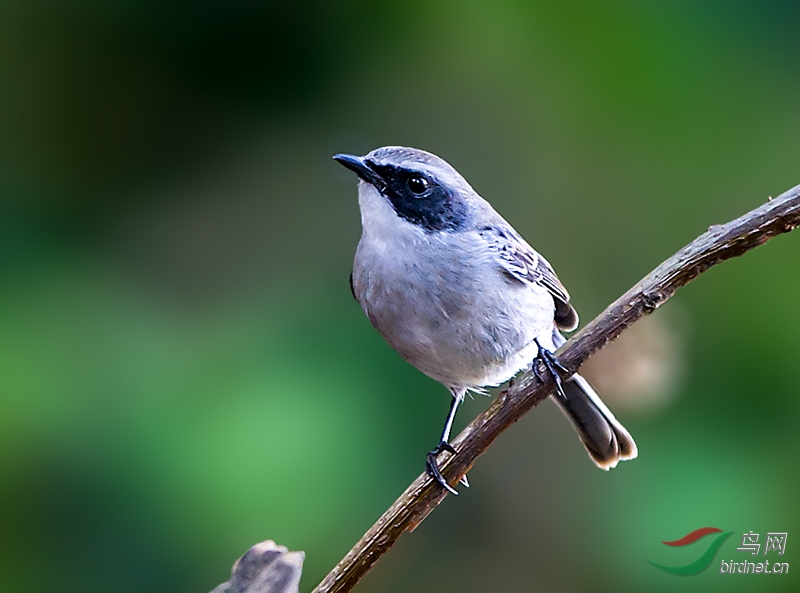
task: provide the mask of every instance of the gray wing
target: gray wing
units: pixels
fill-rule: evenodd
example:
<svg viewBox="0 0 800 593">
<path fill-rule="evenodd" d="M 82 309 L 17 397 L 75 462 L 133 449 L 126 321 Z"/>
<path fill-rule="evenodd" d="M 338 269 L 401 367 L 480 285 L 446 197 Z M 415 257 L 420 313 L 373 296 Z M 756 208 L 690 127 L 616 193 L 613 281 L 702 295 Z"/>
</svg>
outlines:
<svg viewBox="0 0 800 593">
<path fill-rule="evenodd" d="M 569 330 L 574 329 L 578 323 L 577 313 L 569 303 L 569 294 L 556 275 L 550 264 L 521 238 L 515 231 L 494 226 L 481 228 L 480 233 L 489 243 L 492 248 L 496 250 L 502 271 L 511 279 L 526 284 L 535 284 L 545 287 L 553 296 L 555 304 L 555 322 L 560 329 Z"/>
</svg>

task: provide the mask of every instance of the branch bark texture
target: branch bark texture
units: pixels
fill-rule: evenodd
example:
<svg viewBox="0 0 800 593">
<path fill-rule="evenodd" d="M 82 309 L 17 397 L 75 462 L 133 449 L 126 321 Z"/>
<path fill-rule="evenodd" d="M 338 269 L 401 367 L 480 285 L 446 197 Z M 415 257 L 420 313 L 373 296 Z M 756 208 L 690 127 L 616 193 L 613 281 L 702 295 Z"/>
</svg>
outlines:
<svg viewBox="0 0 800 593">
<path fill-rule="evenodd" d="M 791 231 L 800 224 L 800 184 L 792 189 L 727 224 L 711 226 L 708 230 L 664 262 L 614 302 L 590 323 L 577 333 L 556 353 L 557 359 L 571 374 L 593 354 L 634 322 L 653 311 L 670 298 L 677 290 L 711 267 L 733 257 L 741 255 L 777 235 Z M 312 593 L 341 593 L 349 591 L 394 544 L 403 532 L 412 531 L 449 494 L 425 474 L 421 474 L 406 490 L 315 589 Z M 528 372 L 513 381 L 452 443 L 458 452 L 441 464 L 443 475 L 454 487 L 497 437 L 553 391 L 554 381 L 543 382 L 532 372 Z"/>
</svg>

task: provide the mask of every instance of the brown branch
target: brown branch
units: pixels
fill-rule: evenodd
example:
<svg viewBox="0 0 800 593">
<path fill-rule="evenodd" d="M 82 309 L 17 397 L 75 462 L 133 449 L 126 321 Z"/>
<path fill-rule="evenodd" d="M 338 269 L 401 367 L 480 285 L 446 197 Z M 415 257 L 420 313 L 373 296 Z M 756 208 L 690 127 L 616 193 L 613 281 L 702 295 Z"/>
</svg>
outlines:
<svg viewBox="0 0 800 593">
<path fill-rule="evenodd" d="M 741 255 L 775 236 L 792 230 L 800 224 L 800 186 L 796 186 L 775 199 L 724 225 L 715 225 L 655 269 L 567 342 L 557 353 L 558 361 L 572 373 L 595 352 L 637 320 L 653 311 L 667 300 L 681 287 L 709 268 L 730 258 Z M 412 531 L 446 496 L 447 492 L 423 473 L 406 490 L 316 588 L 313 593 L 340 593 L 350 591 L 384 553 L 391 548 L 403 532 Z M 452 443 L 458 452 L 443 464 L 443 473 L 454 486 L 500 434 L 546 397 L 555 388 L 552 380 L 544 384 L 530 371 L 515 380 Z"/>
</svg>

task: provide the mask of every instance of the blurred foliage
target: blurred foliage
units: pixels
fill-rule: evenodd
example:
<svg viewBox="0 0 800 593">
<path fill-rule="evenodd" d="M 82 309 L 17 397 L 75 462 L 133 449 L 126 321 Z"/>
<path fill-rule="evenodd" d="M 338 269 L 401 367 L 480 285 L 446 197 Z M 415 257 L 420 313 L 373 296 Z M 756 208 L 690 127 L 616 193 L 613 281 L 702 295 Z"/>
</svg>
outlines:
<svg viewBox="0 0 800 593">
<path fill-rule="evenodd" d="M 787 2 L 611 2 L 577 5 L 554 2 L 263 2 L 5 2 L 0 11 L 0 590 L 205 592 L 226 579 L 230 564 L 253 543 L 268 538 L 307 553 L 303 586 L 309 590 L 418 473 L 449 406 L 446 391 L 405 364 L 376 334 L 350 297 L 346 279 L 360 229 L 354 179 L 329 159 L 336 151 L 363 152 L 387 143 L 423 147 L 448 159 L 554 264 L 586 322 L 660 261 L 713 223 L 723 222 L 798 183 L 800 4 Z M 794 367 L 800 348 L 798 238 L 793 233 L 714 270 L 680 292 L 661 315 L 679 310 L 686 334 L 678 395 L 656 409 L 613 403 L 640 446 L 640 458 L 607 474 L 594 469 L 568 424 L 546 403 L 505 434 L 471 472 L 472 489 L 445 504 L 394 549 L 359 586 L 359 591 L 673 591 L 677 580 L 644 562 L 681 563 L 662 543 L 705 525 L 741 532 L 789 531 L 785 560 L 797 565 L 800 387 Z M 786 576 L 723 576 L 711 569 L 680 581 L 684 590 L 789 591 L 798 588 L 797 567 Z M 456 422 L 461 428 L 487 403 L 483 399 L 465 404 Z M 736 534 L 723 547 L 718 558 L 743 560 Z"/>
</svg>

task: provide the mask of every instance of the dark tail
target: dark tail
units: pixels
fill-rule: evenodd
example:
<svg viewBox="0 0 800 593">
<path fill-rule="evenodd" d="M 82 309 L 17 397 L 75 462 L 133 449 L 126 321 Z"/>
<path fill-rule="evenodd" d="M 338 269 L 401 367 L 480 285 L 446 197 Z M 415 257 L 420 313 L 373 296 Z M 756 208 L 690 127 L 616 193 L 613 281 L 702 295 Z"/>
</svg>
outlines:
<svg viewBox="0 0 800 593">
<path fill-rule="evenodd" d="M 636 458 L 638 451 L 635 443 L 629 433 L 618 421 L 585 379 L 577 373 L 562 384 L 566 399 L 554 393 L 552 398 L 571 422 L 593 461 L 601 469 L 608 470 L 616 466 L 619 461 Z"/>
</svg>

